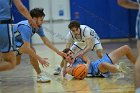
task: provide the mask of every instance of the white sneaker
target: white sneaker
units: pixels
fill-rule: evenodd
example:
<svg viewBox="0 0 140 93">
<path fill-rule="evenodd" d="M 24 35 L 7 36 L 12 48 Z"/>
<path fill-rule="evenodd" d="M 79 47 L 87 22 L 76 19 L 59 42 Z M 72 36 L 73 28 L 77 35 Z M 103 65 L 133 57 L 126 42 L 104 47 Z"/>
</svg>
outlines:
<svg viewBox="0 0 140 93">
<path fill-rule="evenodd" d="M 128 73 L 130 70 L 130 68 L 126 66 L 127 65 L 123 62 L 119 62 L 119 70 L 124 73 Z"/>
<path fill-rule="evenodd" d="M 61 72 L 61 67 L 57 67 L 54 71 L 53 75 L 54 74 L 55 75 L 59 75 Z"/>
<path fill-rule="evenodd" d="M 86 77 L 89 78 L 94 76 L 90 73 L 88 73 Z"/>
<path fill-rule="evenodd" d="M 47 78 L 47 76 L 43 73 L 41 73 L 41 74 L 37 76 L 37 82 L 40 83 L 47 83 L 51 82 L 51 80 Z"/>
</svg>

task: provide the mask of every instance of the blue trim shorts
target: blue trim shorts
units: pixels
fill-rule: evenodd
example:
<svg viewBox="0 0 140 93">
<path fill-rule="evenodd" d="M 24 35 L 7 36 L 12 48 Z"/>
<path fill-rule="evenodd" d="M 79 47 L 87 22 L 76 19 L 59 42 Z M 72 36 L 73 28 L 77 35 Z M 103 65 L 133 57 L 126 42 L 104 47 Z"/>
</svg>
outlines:
<svg viewBox="0 0 140 93">
<path fill-rule="evenodd" d="M 11 51 L 15 51 L 16 50 L 15 41 L 13 30 L 11 24 L 0 24 L 0 52 L 5 53 Z"/>
</svg>

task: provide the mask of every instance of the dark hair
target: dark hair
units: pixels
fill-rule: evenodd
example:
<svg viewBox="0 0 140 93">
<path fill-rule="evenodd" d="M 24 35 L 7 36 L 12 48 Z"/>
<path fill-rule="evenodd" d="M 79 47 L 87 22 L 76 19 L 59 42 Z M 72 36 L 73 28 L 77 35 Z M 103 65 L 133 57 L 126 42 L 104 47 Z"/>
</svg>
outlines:
<svg viewBox="0 0 140 93">
<path fill-rule="evenodd" d="M 36 17 L 36 18 L 45 16 L 45 13 L 43 11 L 45 10 L 42 8 L 35 8 L 30 11 L 30 15 L 33 17 L 31 18 L 35 17 Z"/>
<path fill-rule="evenodd" d="M 67 53 L 72 50 L 69 49 L 71 48 L 66 48 L 61 52 Z M 62 58 L 65 59 L 65 57 Z"/>
<path fill-rule="evenodd" d="M 68 53 L 70 51 L 72 51 L 68 48 L 66 48 L 61 52 Z"/>
<path fill-rule="evenodd" d="M 68 26 L 69 29 L 72 29 L 73 27 L 78 28 L 80 28 L 80 23 L 78 21 L 74 20 L 73 21 L 72 20 Z"/>
</svg>

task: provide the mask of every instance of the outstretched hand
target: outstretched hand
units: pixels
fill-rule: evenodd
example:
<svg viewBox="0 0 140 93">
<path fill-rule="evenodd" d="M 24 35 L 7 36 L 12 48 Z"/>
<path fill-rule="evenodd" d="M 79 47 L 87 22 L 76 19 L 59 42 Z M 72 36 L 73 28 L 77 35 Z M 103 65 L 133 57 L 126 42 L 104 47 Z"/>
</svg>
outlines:
<svg viewBox="0 0 140 93">
<path fill-rule="evenodd" d="M 46 67 L 50 66 L 49 65 L 48 61 L 45 61 L 49 59 L 47 58 L 40 58 L 38 61 L 42 64 L 43 68 L 44 66 Z"/>
</svg>

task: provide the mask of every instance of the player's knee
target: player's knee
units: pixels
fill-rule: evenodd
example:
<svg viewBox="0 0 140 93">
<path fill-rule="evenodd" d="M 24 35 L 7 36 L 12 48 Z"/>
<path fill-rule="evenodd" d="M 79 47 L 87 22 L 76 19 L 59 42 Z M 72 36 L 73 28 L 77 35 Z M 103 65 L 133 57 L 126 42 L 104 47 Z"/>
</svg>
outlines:
<svg viewBox="0 0 140 93">
<path fill-rule="evenodd" d="M 108 71 L 107 66 L 106 68 L 106 63 L 104 62 L 100 64 L 99 67 L 100 71 L 103 72 L 103 73 Z"/>
<path fill-rule="evenodd" d="M 127 51 L 131 50 L 129 49 L 131 48 L 127 45 L 124 45 L 124 49 Z"/>
</svg>

